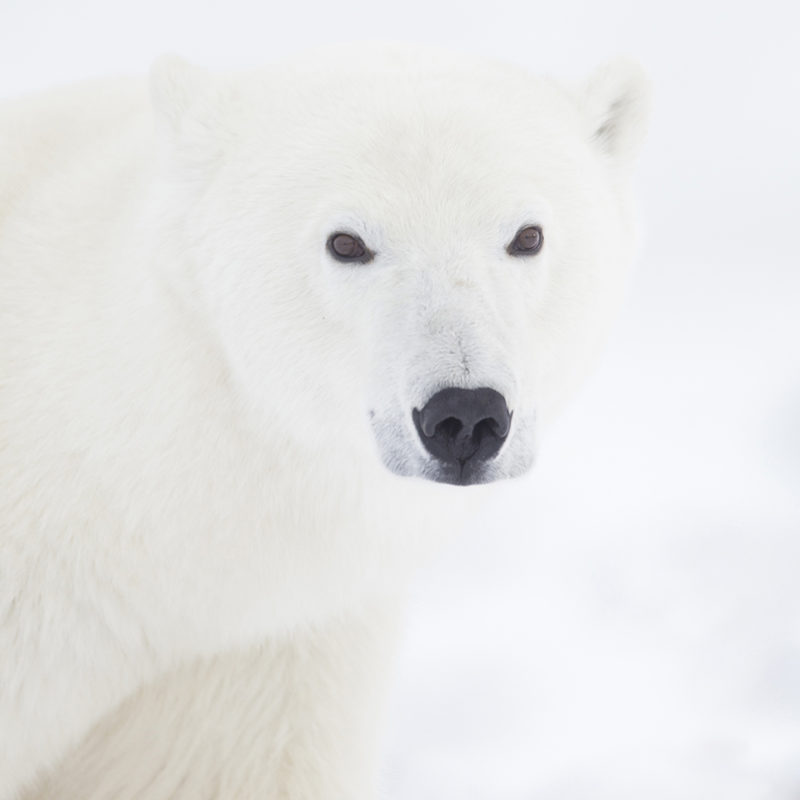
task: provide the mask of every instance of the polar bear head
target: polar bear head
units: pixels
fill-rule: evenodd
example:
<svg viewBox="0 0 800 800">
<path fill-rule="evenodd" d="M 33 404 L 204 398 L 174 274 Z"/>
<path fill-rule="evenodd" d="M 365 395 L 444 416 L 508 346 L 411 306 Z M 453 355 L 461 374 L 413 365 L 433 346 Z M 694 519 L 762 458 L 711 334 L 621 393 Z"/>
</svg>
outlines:
<svg viewBox="0 0 800 800">
<path fill-rule="evenodd" d="M 568 87 L 506 65 L 416 49 L 393 48 L 330 52 L 246 75 L 215 77 L 174 58 L 161 59 L 152 70 L 151 87 L 160 145 L 164 211 L 188 287 L 220 347 L 246 412 L 261 436 L 341 455 L 343 462 L 374 470 L 381 462 L 395 474 L 464 485 L 519 475 L 531 465 L 537 434 L 587 368 L 618 306 L 634 241 L 629 195 L 630 171 L 643 134 L 647 91 L 640 68 L 621 61 L 602 68 L 582 87 Z"/>
</svg>

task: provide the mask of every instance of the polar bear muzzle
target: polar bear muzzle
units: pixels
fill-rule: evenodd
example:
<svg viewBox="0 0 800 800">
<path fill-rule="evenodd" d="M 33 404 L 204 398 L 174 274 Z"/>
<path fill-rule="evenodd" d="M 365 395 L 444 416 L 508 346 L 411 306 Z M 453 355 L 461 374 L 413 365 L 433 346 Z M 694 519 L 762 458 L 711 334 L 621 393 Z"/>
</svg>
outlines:
<svg viewBox="0 0 800 800">
<path fill-rule="evenodd" d="M 466 389 L 460 388 L 446 388 L 433 395 L 421 410 L 415 408 L 412 413 L 415 428 L 425 448 L 437 461 L 439 468 L 433 476 L 436 481 L 465 485 L 484 481 L 485 465 L 497 455 L 507 438 L 512 418 L 503 395 L 491 388 Z"/>
</svg>

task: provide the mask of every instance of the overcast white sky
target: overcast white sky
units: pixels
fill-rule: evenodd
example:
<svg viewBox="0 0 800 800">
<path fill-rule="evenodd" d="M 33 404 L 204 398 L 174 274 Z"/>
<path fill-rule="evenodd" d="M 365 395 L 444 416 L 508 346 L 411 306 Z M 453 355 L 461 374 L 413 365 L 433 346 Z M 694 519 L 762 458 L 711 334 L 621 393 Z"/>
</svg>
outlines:
<svg viewBox="0 0 800 800">
<path fill-rule="evenodd" d="M 3 0 L 0 4 L 0 97 L 91 75 L 143 73 L 156 55 L 172 50 L 211 67 L 254 65 L 317 43 L 387 39 L 437 43 L 510 59 L 538 70 L 576 79 L 609 56 L 628 54 L 644 62 L 655 84 L 654 118 L 639 177 L 646 237 L 626 313 L 600 368 L 543 444 L 540 462 L 531 477 L 499 487 L 482 518 L 420 576 L 399 669 L 387 767 L 387 789 L 392 800 L 639 800 L 796 800 L 800 795 L 800 284 L 797 238 L 800 213 L 800 77 L 798 5 L 787 2 L 637 2 L 633 0 L 465 3 L 412 0 L 391 5 L 362 0 L 279 3 L 143 0 L 126 6 L 97 0 Z"/>
</svg>

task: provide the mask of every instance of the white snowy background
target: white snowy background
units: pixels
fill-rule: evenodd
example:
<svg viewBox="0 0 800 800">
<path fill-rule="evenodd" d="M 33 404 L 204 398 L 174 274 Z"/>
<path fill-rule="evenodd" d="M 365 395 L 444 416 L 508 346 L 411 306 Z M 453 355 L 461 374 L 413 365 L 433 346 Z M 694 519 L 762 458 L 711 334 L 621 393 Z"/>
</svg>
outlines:
<svg viewBox="0 0 800 800">
<path fill-rule="evenodd" d="M 542 445 L 540 460 L 531 477 L 499 486 L 488 508 L 419 579 L 400 660 L 388 748 L 386 783 L 391 800 L 798 800 L 800 794 L 800 136 L 800 12 L 793 2 L 531 0 L 489 3 L 355 0 L 290 2 L 151 0 L 122 4 L 101 0 L 0 0 L 0 97 L 95 74 L 142 73 L 157 54 L 172 50 L 213 68 L 257 64 L 317 43 L 385 39 L 438 43 L 507 59 L 572 79 L 620 52 L 641 59 L 652 76 L 655 98 L 651 131 L 638 175 L 646 235 L 627 309 L 603 362 Z"/>
</svg>

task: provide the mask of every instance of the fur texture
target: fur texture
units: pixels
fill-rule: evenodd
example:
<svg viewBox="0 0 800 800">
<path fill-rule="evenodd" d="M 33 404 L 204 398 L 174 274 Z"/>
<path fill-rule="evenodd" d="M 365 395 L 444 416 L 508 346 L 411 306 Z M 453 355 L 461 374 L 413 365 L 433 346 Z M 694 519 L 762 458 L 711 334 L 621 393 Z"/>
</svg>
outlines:
<svg viewBox="0 0 800 800">
<path fill-rule="evenodd" d="M 240 797 L 373 798 L 380 700 L 395 613 L 408 573 L 487 489 L 444 486 L 425 480 L 435 466 L 414 431 L 410 413 L 442 387 L 491 387 L 503 393 L 513 414 L 511 433 L 491 466 L 491 478 L 514 477 L 531 466 L 537 435 L 588 366 L 618 305 L 634 240 L 627 180 L 642 133 L 646 92 L 639 68 L 619 62 L 602 69 L 583 87 L 566 87 L 515 68 L 439 52 L 394 48 L 328 52 L 245 75 L 213 76 L 172 57 L 155 64 L 148 89 L 136 80 L 90 83 L 5 103 L 0 115 L 0 800 L 22 796 L 70 799 Z M 325 251 L 326 238 L 337 229 L 359 235 L 377 255 L 369 265 L 340 264 Z M 505 249 L 521 226 L 543 228 L 545 246 L 536 257 L 512 258 Z"/>
</svg>

